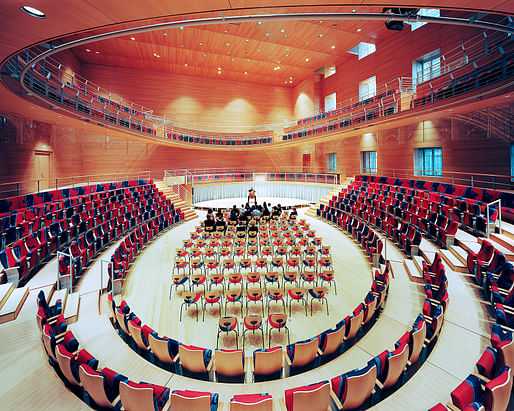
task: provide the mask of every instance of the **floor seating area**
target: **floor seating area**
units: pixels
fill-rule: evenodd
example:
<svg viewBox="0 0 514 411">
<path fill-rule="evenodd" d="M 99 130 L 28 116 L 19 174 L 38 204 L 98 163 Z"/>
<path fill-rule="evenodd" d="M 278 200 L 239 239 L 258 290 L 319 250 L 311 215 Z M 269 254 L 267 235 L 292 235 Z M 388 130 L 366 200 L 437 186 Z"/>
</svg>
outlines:
<svg viewBox="0 0 514 411">
<path fill-rule="evenodd" d="M 2 282 L 16 286 L 25 284 L 39 269 L 59 252 L 58 270 L 59 274 L 59 288 L 66 288 L 71 292 L 72 288 L 80 279 L 83 272 L 104 249 L 125 233 L 130 232 L 113 255 L 109 268 L 115 279 L 121 281 L 128 266 L 127 259 L 134 255 L 138 248 L 158 232 L 183 219 L 182 213 L 156 189 L 152 180 L 142 179 L 62 189 L 9 198 L 1 201 L 3 234 L 0 255 L 0 262 L 2 266 Z M 23 295 L 15 292 L 12 299 L 23 300 Z M 73 297 L 69 300 L 75 305 L 77 298 Z M 5 315 L 10 318 L 11 311 Z M 110 280 L 106 287 L 111 287 Z"/>
</svg>

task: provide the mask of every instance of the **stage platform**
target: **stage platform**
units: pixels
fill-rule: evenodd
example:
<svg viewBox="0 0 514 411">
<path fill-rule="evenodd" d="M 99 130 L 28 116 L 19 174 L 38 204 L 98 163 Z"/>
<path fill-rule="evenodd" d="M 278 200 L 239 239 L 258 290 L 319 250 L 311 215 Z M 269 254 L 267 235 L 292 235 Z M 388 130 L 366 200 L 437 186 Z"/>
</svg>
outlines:
<svg viewBox="0 0 514 411">
<path fill-rule="evenodd" d="M 207 209 L 211 208 L 215 209 L 222 208 L 232 208 L 234 204 L 238 207 L 247 203 L 247 198 L 238 197 L 240 198 L 231 198 L 219 199 L 207 201 L 199 202 L 192 205 L 198 209 Z M 257 197 L 258 204 L 261 205 L 265 202 L 268 204 L 271 203 L 271 207 L 275 206 L 279 204 L 284 208 L 301 207 L 305 207 L 313 204 L 305 200 L 291 198 L 273 197 Z"/>
</svg>

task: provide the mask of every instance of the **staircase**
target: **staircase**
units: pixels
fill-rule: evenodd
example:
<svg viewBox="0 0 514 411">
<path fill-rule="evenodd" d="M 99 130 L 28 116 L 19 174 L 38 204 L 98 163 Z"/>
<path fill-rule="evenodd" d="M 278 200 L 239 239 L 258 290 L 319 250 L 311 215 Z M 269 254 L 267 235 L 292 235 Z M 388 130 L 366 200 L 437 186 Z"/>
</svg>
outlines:
<svg viewBox="0 0 514 411">
<path fill-rule="evenodd" d="M 317 211 L 319 208 L 320 204 L 328 205 L 333 196 L 337 195 L 342 190 L 347 187 L 352 181 L 352 179 L 348 178 L 340 184 L 335 186 L 333 190 L 328 193 L 326 197 L 322 198 L 319 202 L 311 206 L 306 210 L 305 215 L 311 217 L 317 217 Z"/>
<path fill-rule="evenodd" d="M 184 214 L 184 221 L 189 221 L 193 219 L 198 217 L 198 216 L 194 209 L 190 206 L 185 203 L 173 190 L 162 181 L 156 181 L 155 184 L 158 190 L 163 193 L 166 198 L 170 200 L 174 204 L 175 208 L 179 208 Z"/>
</svg>

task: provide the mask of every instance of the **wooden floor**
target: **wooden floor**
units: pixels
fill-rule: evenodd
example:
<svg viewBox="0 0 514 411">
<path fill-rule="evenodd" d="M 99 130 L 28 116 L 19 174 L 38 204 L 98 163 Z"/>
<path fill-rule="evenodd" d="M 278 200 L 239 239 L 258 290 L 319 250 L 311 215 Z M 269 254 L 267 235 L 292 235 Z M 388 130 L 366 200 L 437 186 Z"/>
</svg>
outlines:
<svg viewBox="0 0 514 411">
<path fill-rule="evenodd" d="M 275 400 L 275 409 L 280 410 L 278 400 L 286 389 L 327 379 L 355 368 L 362 368 L 368 360 L 387 349 L 393 349 L 393 344 L 405 331 L 409 330 L 423 303 L 424 293 L 422 285 L 410 281 L 401 260 L 401 252 L 388 242 L 387 248 L 393 271 L 388 301 L 385 310 L 371 331 L 354 346 L 340 357 L 317 369 L 290 378 L 259 384 L 223 384 L 199 381 L 169 373 L 149 363 L 130 349 L 115 332 L 99 305 L 99 296 L 93 284 L 99 284 L 99 277 L 84 283 L 89 285 L 81 287 L 80 311 L 78 321 L 69 327 L 76 335 L 81 347 L 86 349 L 100 361 L 100 366 L 107 366 L 137 381 L 147 381 L 168 386 L 173 389 L 185 388 L 220 393 L 220 400 L 226 405 L 234 393 L 270 392 Z M 374 407 L 380 410 L 425 410 L 439 402 L 447 402 L 451 391 L 473 371 L 476 362 L 489 342 L 491 319 L 477 289 L 466 274 L 453 272 L 446 266 L 449 285 L 450 303 L 439 341 L 428 360 L 413 378 L 392 396 Z M 0 353 L 0 401 L 3 409 L 83 409 L 87 406 L 66 389 L 46 360 L 35 319 L 37 288 L 31 293 L 16 321 L 0 325 L 0 339 L 2 346 Z M 216 342 L 217 320 L 212 314 L 198 323 L 189 315 L 180 323 L 178 319 L 179 297 L 168 298 L 171 266 L 175 250 L 198 222 L 193 220 L 170 230 L 150 244 L 137 258 L 123 291 L 123 296 L 140 319 L 163 335 L 175 338 L 183 342 L 214 348 Z M 363 299 L 371 283 L 370 268 L 366 259 L 356 244 L 337 229 L 319 220 L 305 217 L 327 244 L 331 245 L 338 288 L 338 295 L 329 292 L 330 317 L 320 310 L 311 317 L 296 311 L 290 320 L 291 342 L 312 336 L 330 327 L 353 310 Z M 258 346 L 259 342 L 247 346 L 248 352 Z M 98 274 L 98 266 L 92 273 Z M 94 264 L 100 264 L 100 257 Z"/>
</svg>

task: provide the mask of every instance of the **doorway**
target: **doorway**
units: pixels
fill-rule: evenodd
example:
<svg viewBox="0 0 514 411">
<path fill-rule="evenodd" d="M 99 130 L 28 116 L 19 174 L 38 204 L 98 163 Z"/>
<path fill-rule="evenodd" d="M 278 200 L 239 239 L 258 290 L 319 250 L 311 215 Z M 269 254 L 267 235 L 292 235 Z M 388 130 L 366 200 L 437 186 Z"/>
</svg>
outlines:
<svg viewBox="0 0 514 411">
<path fill-rule="evenodd" d="M 50 189 L 50 156 L 51 152 L 47 151 L 35 151 L 35 167 L 36 191 L 38 187 L 40 191 Z M 39 186 L 37 185 L 39 180 Z"/>
<path fill-rule="evenodd" d="M 310 157 L 310 153 L 306 153 L 308 154 L 302 154 L 302 158 L 303 172 L 305 173 L 309 173 L 311 170 L 310 166 L 310 162 L 311 158 Z"/>
</svg>

